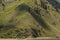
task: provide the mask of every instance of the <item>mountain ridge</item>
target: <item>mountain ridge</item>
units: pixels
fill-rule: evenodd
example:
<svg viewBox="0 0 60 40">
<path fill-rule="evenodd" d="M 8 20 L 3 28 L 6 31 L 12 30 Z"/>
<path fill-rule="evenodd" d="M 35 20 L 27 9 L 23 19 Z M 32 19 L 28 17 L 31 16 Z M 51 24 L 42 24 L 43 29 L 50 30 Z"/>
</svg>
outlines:
<svg viewBox="0 0 60 40">
<path fill-rule="evenodd" d="M 7 3 L 8 5 L 5 4 L 5 8 L 3 5 L 2 10 L 2 14 L 0 11 L 0 38 L 22 38 L 35 37 L 59 37 L 60 35 L 60 30 L 59 32 L 60 28 L 59 25 L 60 27 L 60 5 L 59 7 L 60 3 L 58 1 L 54 0 L 28 0 L 30 1 L 26 0 L 17 0 L 16 2 L 16 0 L 9 5 L 7 1 Z M 2 6 L 1 4 L 0 8 Z"/>
</svg>

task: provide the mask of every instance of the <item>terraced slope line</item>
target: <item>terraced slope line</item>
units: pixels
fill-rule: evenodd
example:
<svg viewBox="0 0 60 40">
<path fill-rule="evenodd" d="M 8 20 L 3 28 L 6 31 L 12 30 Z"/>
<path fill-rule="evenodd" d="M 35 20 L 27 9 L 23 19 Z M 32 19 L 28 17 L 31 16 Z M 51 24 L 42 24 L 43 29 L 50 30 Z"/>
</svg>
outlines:
<svg viewBox="0 0 60 40">
<path fill-rule="evenodd" d="M 7 13 L 12 12 L 15 8 L 25 2 L 23 1 L 19 1 L 14 3 L 13 3 L 8 6 L 6 6 L 6 9 L 8 9 L 4 11 Z"/>
</svg>

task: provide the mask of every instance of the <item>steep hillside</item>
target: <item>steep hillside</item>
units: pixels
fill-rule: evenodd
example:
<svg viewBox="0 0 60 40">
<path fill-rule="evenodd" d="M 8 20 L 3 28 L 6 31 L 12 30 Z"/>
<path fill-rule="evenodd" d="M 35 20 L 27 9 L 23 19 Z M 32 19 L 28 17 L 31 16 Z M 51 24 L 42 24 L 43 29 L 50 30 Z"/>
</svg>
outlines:
<svg viewBox="0 0 60 40">
<path fill-rule="evenodd" d="M 56 0 L 15 0 L 11 1 L 13 0 L 7 0 L 9 1 L 0 2 L 0 38 L 26 38 L 30 37 L 28 38 L 33 37 L 60 37 L 60 2 L 59 2 Z"/>
</svg>

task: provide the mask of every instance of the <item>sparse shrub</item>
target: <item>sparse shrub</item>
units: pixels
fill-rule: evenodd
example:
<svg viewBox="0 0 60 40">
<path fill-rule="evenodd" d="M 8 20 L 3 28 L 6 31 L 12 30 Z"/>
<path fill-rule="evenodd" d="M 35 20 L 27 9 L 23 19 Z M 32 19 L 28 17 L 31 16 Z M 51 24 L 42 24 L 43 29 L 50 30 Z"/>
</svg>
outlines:
<svg viewBox="0 0 60 40">
<path fill-rule="evenodd" d="M 56 25 L 55 21 L 54 23 L 53 21 L 53 25 Z"/>
<path fill-rule="evenodd" d="M 41 1 L 41 7 L 42 7 L 46 10 L 47 10 L 47 6 L 46 3 L 45 3 Z"/>
<path fill-rule="evenodd" d="M 41 36 L 40 32 L 41 31 L 33 28 L 31 28 L 32 32 L 32 36 L 35 37 L 39 37 L 40 34 Z"/>
</svg>

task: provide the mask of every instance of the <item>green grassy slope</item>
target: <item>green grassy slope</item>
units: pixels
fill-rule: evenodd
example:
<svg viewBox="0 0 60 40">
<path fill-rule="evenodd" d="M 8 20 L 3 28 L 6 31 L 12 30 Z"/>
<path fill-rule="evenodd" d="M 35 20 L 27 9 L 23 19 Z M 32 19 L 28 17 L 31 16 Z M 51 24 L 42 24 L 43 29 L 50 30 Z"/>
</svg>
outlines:
<svg viewBox="0 0 60 40">
<path fill-rule="evenodd" d="M 3 7 L 0 6 L 1 7 L 0 10 L 0 38 L 22 38 L 35 37 L 59 37 L 60 35 L 60 26 L 59 28 L 60 24 L 60 9 L 55 8 L 48 0 L 43 1 L 45 0 L 38 0 L 36 4 L 35 0 L 19 0 L 21 1 L 16 1 L 10 4 L 5 6 L 4 10 L 3 11 Z"/>
</svg>

